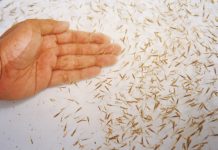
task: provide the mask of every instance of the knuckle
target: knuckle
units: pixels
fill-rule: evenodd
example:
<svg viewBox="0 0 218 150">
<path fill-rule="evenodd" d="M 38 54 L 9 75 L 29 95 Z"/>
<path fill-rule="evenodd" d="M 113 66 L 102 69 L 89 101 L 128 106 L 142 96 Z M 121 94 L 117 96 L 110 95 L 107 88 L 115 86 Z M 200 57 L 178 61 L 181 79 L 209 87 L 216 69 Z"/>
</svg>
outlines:
<svg viewBox="0 0 218 150">
<path fill-rule="evenodd" d="M 73 61 L 73 66 L 75 67 L 79 67 L 80 65 L 78 58 L 74 58 Z"/>
<path fill-rule="evenodd" d="M 25 24 L 32 24 L 36 21 L 33 19 L 28 19 L 22 22 Z"/>
</svg>

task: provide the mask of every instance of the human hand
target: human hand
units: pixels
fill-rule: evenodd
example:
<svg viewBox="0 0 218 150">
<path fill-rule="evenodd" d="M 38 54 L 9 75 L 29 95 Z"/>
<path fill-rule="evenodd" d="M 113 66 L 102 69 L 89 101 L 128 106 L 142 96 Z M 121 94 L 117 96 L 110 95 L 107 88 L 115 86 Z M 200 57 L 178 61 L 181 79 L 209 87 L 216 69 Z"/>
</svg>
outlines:
<svg viewBox="0 0 218 150">
<path fill-rule="evenodd" d="M 110 39 L 106 36 L 100 33 L 91 33 L 69 30 L 69 24 L 65 22 L 61 22 L 53 20 L 45 20 L 33 19 L 21 22 L 15 25 L 3 34 L 0 39 L 0 99 L 21 99 L 29 97 L 48 87 L 75 82 L 93 77 L 99 74 L 102 67 L 111 65 L 115 63 L 117 55 L 120 53 L 121 49 L 118 45 L 110 43 Z"/>
</svg>

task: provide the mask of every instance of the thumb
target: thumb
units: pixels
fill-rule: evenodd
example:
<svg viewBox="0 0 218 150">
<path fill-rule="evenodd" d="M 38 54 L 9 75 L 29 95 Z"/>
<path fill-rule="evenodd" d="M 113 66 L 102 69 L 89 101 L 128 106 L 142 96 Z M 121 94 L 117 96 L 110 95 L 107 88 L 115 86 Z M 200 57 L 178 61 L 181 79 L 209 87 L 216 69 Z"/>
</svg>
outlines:
<svg viewBox="0 0 218 150">
<path fill-rule="evenodd" d="M 19 23 L 8 30 L 0 40 L 0 54 L 2 59 L 3 65 L 9 64 L 16 69 L 22 69 L 29 65 L 34 61 L 37 54 L 37 50 L 39 49 L 41 41 L 41 35 L 33 30 L 32 26 L 28 24 L 24 23 Z"/>
</svg>

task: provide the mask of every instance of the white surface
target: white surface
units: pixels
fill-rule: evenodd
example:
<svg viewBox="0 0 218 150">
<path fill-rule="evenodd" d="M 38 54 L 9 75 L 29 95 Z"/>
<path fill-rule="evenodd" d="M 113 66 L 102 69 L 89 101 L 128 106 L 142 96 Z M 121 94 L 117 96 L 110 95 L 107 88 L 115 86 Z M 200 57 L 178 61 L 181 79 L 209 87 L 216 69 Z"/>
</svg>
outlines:
<svg viewBox="0 0 218 150">
<path fill-rule="evenodd" d="M 19 102 L 0 102 L 0 150 L 40 150 L 103 149 L 160 149 L 170 149 L 174 147 L 178 149 L 200 149 L 196 144 L 206 143 L 201 149 L 215 150 L 218 140 L 218 114 L 218 5 L 217 0 L 192 0 L 165 1 L 159 0 L 120 1 L 110 0 L 101 1 L 59 0 L 54 1 L 44 0 L 1 0 L 0 5 L 0 33 L 2 33 L 14 23 L 29 18 L 50 18 L 69 21 L 72 29 L 103 32 L 109 35 L 125 49 L 120 58 L 118 64 L 110 68 L 106 68 L 97 78 L 81 82 L 77 85 L 64 86 L 46 90 L 31 99 Z M 192 135 L 200 126 L 203 130 Z M 54 117 L 63 107 L 64 109 L 59 116 Z M 141 132 L 133 134 L 136 129 Z M 87 120 L 78 123 L 82 118 Z M 144 147 L 140 144 L 143 138 Z M 70 134 L 76 129 L 74 136 Z M 118 138 L 112 139 L 116 134 Z M 120 78 L 125 75 L 124 80 Z M 138 101 L 133 103 L 127 101 Z M 179 141 L 175 143 L 180 135 Z M 81 106 L 82 109 L 76 112 Z M 172 84 L 175 79 L 176 83 Z M 100 83 L 101 87 L 97 88 Z M 139 123 L 133 127 L 135 123 Z"/>
</svg>

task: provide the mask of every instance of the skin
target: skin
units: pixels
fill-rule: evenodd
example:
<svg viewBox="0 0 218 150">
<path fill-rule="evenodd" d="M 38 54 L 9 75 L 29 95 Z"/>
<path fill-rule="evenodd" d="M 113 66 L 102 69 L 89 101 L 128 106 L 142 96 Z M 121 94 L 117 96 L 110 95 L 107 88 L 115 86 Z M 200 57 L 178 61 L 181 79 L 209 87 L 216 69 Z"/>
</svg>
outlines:
<svg viewBox="0 0 218 150">
<path fill-rule="evenodd" d="M 52 20 L 30 19 L 32 20 L 26 20 L 15 25 L 3 34 L 0 39 L 0 99 L 9 100 L 17 100 L 27 98 L 34 95 L 42 90 L 46 88 L 63 84 L 67 84 L 94 77 L 99 74 L 102 67 L 113 65 L 116 61 L 116 57 L 120 53 L 121 49 L 119 45 L 110 43 L 109 37 L 100 33 L 91 33 L 79 31 L 73 31 L 69 29 L 69 25 L 67 22 L 63 22 Z"/>
</svg>

